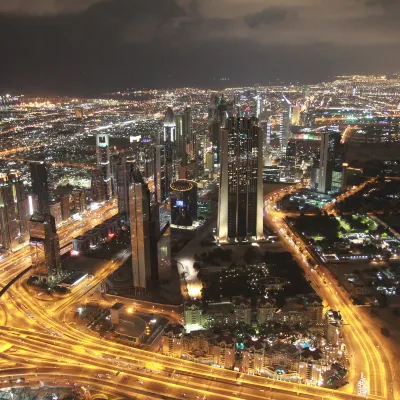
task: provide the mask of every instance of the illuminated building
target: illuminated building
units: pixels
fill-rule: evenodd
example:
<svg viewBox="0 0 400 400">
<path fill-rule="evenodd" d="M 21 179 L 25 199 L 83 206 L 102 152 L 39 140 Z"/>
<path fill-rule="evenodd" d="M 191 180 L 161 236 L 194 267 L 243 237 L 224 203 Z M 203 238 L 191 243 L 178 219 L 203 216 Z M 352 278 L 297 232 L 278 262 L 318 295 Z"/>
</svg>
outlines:
<svg viewBox="0 0 400 400">
<path fill-rule="evenodd" d="M 185 107 L 183 114 L 182 126 L 183 130 L 183 140 L 186 147 L 185 151 L 190 157 L 194 158 L 196 149 L 196 140 L 193 129 L 192 114 L 191 107 Z"/>
<path fill-rule="evenodd" d="M 151 291 L 151 286 L 152 278 L 151 274 L 152 270 L 151 262 L 150 229 L 150 193 L 148 187 L 144 182 L 138 171 L 136 171 L 136 175 L 132 177 L 132 181 L 129 188 L 130 226 L 132 254 L 133 285 L 136 294 L 145 295 Z"/>
<path fill-rule="evenodd" d="M 190 302 L 185 302 L 184 307 L 184 319 L 186 332 L 190 333 L 191 331 L 195 331 L 203 329 L 203 308 L 201 302 L 197 301 L 188 301 Z"/>
<path fill-rule="evenodd" d="M 185 227 L 189 227 L 193 225 L 193 222 L 197 220 L 197 186 L 195 182 L 186 180 L 177 180 L 170 185 L 170 195 L 171 217 L 171 227 L 177 227 L 181 226 Z"/>
<path fill-rule="evenodd" d="M 49 191 L 48 184 L 47 171 L 46 166 L 44 162 L 36 162 L 30 164 L 30 168 L 32 183 L 32 192 L 38 196 L 38 207 L 37 212 L 41 213 L 45 212 L 49 204 Z"/>
<path fill-rule="evenodd" d="M 84 114 L 83 109 L 82 107 L 76 107 L 75 110 L 75 117 L 79 119 L 83 119 Z"/>
<path fill-rule="evenodd" d="M 132 180 L 132 174 L 135 174 L 135 168 L 136 170 L 135 161 L 127 159 L 124 156 L 118 163 L 115 167 L 115 173 L 117 189 L 118 211 L 122 221 L 129 226 L 129 219 L 130 215 L 129 208 L 129 187 Z"/>
<path fill-rule="evenodd" d="M 164 330 L 162 337 L 162 354 L 167 356 L 176 358 L 180 358 L 182 354 L 183 342 L 183 338 L 184 328 L 182 325 L 174 324 L 172 325 L 167 325 Z"/>
<path fill-rule="evenodd" d="M 319 162 L 318 181 L 318 191 L 322 193 L 334 192 L 338 192 L 342 189 L 343 166 L 343 147 L 341 143 L 341 136 L 340 132 L 332 131 L 326 131 L 321 134 L 320 160 Z"/>
<path fill-rule="evenodd" d="M 165 164 L 166 182 L 168 183 L 175 178 L 176 170 L 175 171 L 176 165 L 175 166 L 176 161 L 176 122 L 174 114 L 172 108 L 168 107 L 165 115 L 164 122 L 164 131 L 163 140 L 161 144 L 164 146 L 165 156 Z"/>
<path fill-rule="evenodd" d="M 11 170 L 8 175 L 0 174 L 0 244 L 3 249 L 13 251 L 17 250 L 28 241 L 28 214 L 26 197 L 19 172 Z"/>
<path fill-rule="evenodd" d="M 218 241 L 223 242 L 230 240 L 241 240 L 251 238 L 261 239 L 263 235 L 263 138 L 258 126 L 258 120 L 254 118 L 231 118 L 227 120 L 226 127 L 221 134 L 221 163 L 217 233 Z"/>
<path fill-rule="evenodd" d="M 186 154 L 186 143 L 184 135 L 183 126 L 183 115 L 178 113 L 175 117 L 176 125 L 176 154 L 177 158 L 181 158 L 185 156 Z"/>
<path fill-rule="evenodd" d="M 86 211 L 86 193 L 84 189 L 80 190 L 77 190 L 73 191 L 73 196 L 74 208 L 75 212 L 81 214 Z"/>
<path fill-rule="evenodd" d="M 292 109 L 291 124 L 296 126 L 300 125 L 301 119 L 301 110 L 300 106 L 296 105 L 292 107 Z"/>
<path fill-rule="evenodd" d="M 249 374 L 256 375 L 260 375 L 261 371 L 263 371 L 264 362 L 264 358 L 265 344 L 261 341 L 255 341 L 249 340 L 244 344 L 244 348 L 241 353 L 242 359 L 241 358 L 242 364 L 242 371 Z"/>
<path fill-rule="evenodd" d="M 72 240 L 72 248 L 75 253 L 76 254 L 80 253 L 84 253 L 90 249 L 90 241 L 88 237 L 84 236 L 78 236 Z"/>
<path fill-rule="evenodd" d="M 288 99 L 284 97 L 283 107 L 282 109 L 280 123 L 280 143 L 281 151 L 284 153 L 286 150 L 287 144 L 290 137 L 291 112 L 291 104 Z"/>
<path fill-rule="evenodd" d="M 158 241 L 158 278 L 161 283 L 169 282 L 171 277 L 171 246 L 170 229 L 167 229 L 163 234 Z"/>
<path fill-rule="evenodd" d="M 263 325 L 269 322 L 274 320 L 274 315 L 277 309 L 275 300 L 273 299 L 268 299 L 262 298 L 257 301 L 257 321 L 258 325 Z"/>
<path fill-rule="evenodd" d="M 233 309 L 235 317 L 235 323 L 238 324 L 243 324 L 250 325 L 251 321 L 251 301 L 242 297 L 233 297 L 232 299 Z"/>
<path fill-rule="evenodd" d="M 62 212 L 61 203 L 59 202 L 55 202 L 51 204 L 50 204 L 47 210 L 54 218 L 55 220 L 55 225 L 58 226 L 63 221 L 62 216 Z"/>
<path fill-rule="evenodd" d="M 92 200 L 96 202 L 103 202 L 105 199 L 105 189 L 102 172 L 99 170 L 95 170 L 92 172 L 91 181 Z"/>
<path fill-rule="evenodd" d="M 61 196 L 60 195 L 61 205 L 61 209 L 62 221 L 67 221 L 70 217 L 70 198 L 69 194 L 65 194 Z"/>
<path fill-rule="evenodd" d="M 32 249 L 32 262 L 35 268 L 44 263 L 47 271 L 47 278 L 49 282 L 56 280 L 60 277 L 61 272 L 60 249 L 59 240 L 56 229 L 55 219 L 51 214 L 45 213 L 47 214 L 34 213 L 29 221 L 30 237 L 30 241 Z"/>
<path fill-rule="evenodd" d="M 223 368 L 232 369 L 235 365 L 236 346 L 236 342 L 231 334 L 223 334 L 217 338 L 214 345 L 212 349 L 213 361 L 213 365 Z"/>
<path fill-rule="evenodd" d="M 168 185 L 169 181 L 167 164 L 165 154 L 165 149 L 164 145 L 154 145 L 154 177 L 155 197 L 155 201 L 161 203 L 167 200 L 168 196 Z"/>
<path fill-rule="evenodd" d="M 101 173 L 101 177 L 103 181 L 104 189 L 104 200 L 110 200 L 112 196 L 111 177 L 110 159 L 109 138 L 108 134 L 100 133 L 96 135 L 96 144 L 97 166 Z"/>
</svg>

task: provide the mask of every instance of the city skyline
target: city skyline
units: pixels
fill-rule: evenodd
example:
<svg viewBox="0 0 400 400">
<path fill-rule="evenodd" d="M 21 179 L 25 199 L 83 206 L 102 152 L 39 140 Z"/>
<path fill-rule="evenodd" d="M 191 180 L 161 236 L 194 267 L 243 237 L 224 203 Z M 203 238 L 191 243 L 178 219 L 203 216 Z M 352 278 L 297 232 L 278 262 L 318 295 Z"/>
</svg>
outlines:
<svg viewBox="0 0 400 400">
<path fill-rule="evenodd" d="M 245 5 L 238 0 L 221 0 L 215 4 L 211 1 L 169 0 L 160 1 L 92 0 L 76 2 L 48 0 L 39 3 L 34 1 L 0 2 L 0 33 L 9 40 L 0 43 L 0 50 L 8 56 L 0 80 L 0 90 L 13 93 L 44 94 L 95 95 L 128 88 L 158 87 L 211 86 L 218 88 L 231 85 L 244 85 L 276 83 L 314 83 L 337 75 L 355 73 L 395 73 L 400 60 L 398 53 L 399 39 L 397 23 L 400 7 L 393 1 L 339 1 L 327 4 L 321 0 L 281 1 L 248 0 Z M 241 55 L 234 64 L 223 62 L 233 49 Z M 257 63 L 247 63 L 247 58 L 254 58 Z"/>
</svg>

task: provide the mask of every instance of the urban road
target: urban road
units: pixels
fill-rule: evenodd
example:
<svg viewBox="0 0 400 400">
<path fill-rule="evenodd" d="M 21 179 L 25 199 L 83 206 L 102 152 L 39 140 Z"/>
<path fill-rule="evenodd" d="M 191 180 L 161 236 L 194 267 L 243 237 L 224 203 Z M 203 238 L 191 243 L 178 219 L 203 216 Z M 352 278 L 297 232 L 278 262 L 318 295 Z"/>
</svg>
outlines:
<svg viewBox="0 0 400 400">
<path fill-rule="evenodd" d="M 106 264 L 92 278 L 77 285 L 68 296 L 52 301 L 41 301 L 20 278 L 6 291 L 1 299 L 0 320 L 0 388 L 25 385 L 36 387 L 40 385 L 51 386 L 77 385 L 87 391 L 101 392 L 110 398 L 134 398 L 138 393 L 160 398 L 179 399 L 297 399 L 359 399 L 355 394 L 258 377 L 172 358 L 143 350 L 104 340 L 91 331 L 78 327 L 71 318 L 78 306 L 85 302 L 107 276 L 117 269 L 129 257 L 129 252 L 122 252 Z M 332 307 L 340 309 L 346 320 L 351 322 L 348 334 L 353 334 L 351 350 L 359 364 L 365 363 L 363 368 L 371 387 L 370 399 L 395 399 L 391 389 L 392 378 L 389 367 L 385 362 L 383 353 L 378 351 L 363 322 L 359 320 L 355 310 L 341 294 L 336 294 L 335 288 L 328 286 L 323 294 Z M 116 204 L 112 203 L 79 221 L 60 229 L 60 239 L 65 245 L 75 237 L 116 213 Z M 29 254 L 25 248 L 1 262 L 0 277 L 3 286 L 29 265 Z M 271 213 L 270 220 L 278 229 L 283 222 Z M 24 382 L 10 384 L 20 378 L 24 378 Z"/>
</svg>

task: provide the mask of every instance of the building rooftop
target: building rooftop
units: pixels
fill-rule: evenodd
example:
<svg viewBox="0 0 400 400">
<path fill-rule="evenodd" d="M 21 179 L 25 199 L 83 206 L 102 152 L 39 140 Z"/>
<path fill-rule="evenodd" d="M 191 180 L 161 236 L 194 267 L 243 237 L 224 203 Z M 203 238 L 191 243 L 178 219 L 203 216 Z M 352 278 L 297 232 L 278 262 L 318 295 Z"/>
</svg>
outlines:
<svg viewBox="0 0 400 400">
<path fill-rule="evenodd" d="M 146 330 L 146 323 L 142 319 L 137 317 L 133 317 L 131 321 L 122 320 L 120 319 L 118 324 L 115 329 L 115 332 L 122 335 L 138 338 L 144 334 Z"/>
</svg>

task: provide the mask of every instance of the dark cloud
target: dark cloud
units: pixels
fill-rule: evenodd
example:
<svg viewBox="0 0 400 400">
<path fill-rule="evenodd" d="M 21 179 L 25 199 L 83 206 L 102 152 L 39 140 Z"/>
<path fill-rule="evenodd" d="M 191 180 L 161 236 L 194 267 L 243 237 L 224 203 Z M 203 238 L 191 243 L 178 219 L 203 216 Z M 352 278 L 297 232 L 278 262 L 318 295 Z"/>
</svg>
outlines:
<svg viewBox="0 0 400 400">
<path fill-rule="evenodd" d="M 252 14 L 244 17 L 245 22 L 252 28 L 264 24 L 278 24 L 287 19 L 292 14 L 289 9 L 270 8 L 262 11 L 258 13 Z"/>
<path fill-rule="evenodd" d="M 166 87 L 186 85 L 218 85 L 220 77 L 230 77 L 233 85 L 276 80 L 314 82 L 327 76 L 352 72 L 390 72 L 395 70 L 400 61 L 400 27 L 397 22 L 400 15 L 399 3 L 388 0 L 247 0 L 45 0 L 22 0 L 11 8 L 9 0 L 0 0 L 0 34 L 5 40 L 0 41 L 0 51 L 2 55 L 2 73 L 0 77 L 0 90 L 18 90 L 43 92 L 96 93 L 129 87 Z"/>
</svg>

